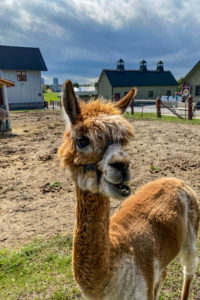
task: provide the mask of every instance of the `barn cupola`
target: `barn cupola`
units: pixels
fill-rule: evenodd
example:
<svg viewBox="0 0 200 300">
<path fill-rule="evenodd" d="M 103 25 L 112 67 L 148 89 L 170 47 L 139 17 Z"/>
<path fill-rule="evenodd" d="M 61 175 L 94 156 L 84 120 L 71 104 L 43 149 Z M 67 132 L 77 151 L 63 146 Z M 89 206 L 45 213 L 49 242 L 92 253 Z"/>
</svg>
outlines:
<svg viewBox="0 0 200 300">
<path fill-rule="evenodd" d="M 163 62 L 162 61 L 158 61 L 157 65 L 157 69 L 155 69 L 159 72 L 164 72 Z"/>
<path fill-rule="evenodd" d="M 145 60 L 142 60 L 140 63 L 140 71 L 145 72 L 147 71 L 147 64 Z"/>
<path fill-rule="evenodd" d="M 120 71 L 124 71 L 125 70 L 124 65 L 124 60 L 120 59 L 117 61 L 117 70 Z"/>
</svg>

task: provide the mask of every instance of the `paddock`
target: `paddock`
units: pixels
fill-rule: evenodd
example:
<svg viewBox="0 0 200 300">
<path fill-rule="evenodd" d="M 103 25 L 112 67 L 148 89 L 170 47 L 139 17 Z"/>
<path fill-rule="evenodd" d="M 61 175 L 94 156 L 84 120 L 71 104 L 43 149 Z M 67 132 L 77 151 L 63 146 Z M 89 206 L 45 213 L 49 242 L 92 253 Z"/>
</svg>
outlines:
<svg viewBox="0 0 200 300">
<path fill-rule="evenodd" d="M 57 148 L 60 146 L 64 129 L 63 117 L 60 111 L 45 110 L 41 111 L 11 112 L 12 136 L 3 136 L 0 140 L 0 197 L 1 203 L 0 210 L 1 214 L 0 223 L 1 232 L 0 239 L 0 247 L 17 247 L 24 245 L 38 237 L 46 238 L 59 234 L 72 236 L 75 217 L 75 209 L 76 201 L 75 190 L 69 172 L 61 169 L 57 156 Z M 168 123 L 160 121 L 140 120 L 131 121 L 135 129 L 136 137 L 126 149 L 131 159 L 131 168 L 133 172 L 131 187 L 133 193 L 145 183 L 160 177 L 177 177 L 185 180 L 199 195 L 200 189 L 200 179 L 199 170 L 200 166 L 199 147 L 200 134 L 199 125 Z M 199 268 L 192 291 L 195 300 L 199 299 L 200 289 L 200 283 Z M 111 204 L 111 214 L 120 207 L 121 201 L 112 199 Z M 167 297 L 168 292 L 164 287 L 163 292 Z M 178 271 L 177 278 L 182 274 Z M 179 299 L 178 296 L 172 299 Z"/>
<path fill-rule="evenodd" d="M 0 143 L 0 187 L 1 211 L 0 226 L 1 230 L 0 243 L 1 247 L 27 243 L 37 236 L 49 236 L 60 233 L 72 234 L 74 221 L 75 193 L 74 187 L 68 171 L 61 169 L 56 155 L 57 149 L 61 143 L 64 126 L 62 114 L 58 111 L 31 111 L 29 112 L 12 112 L 11 117 L 13 132 L 12 136 L 4 136 Z M 199 195 L 200 191 L 200 177 L 199 172 L 200 164 L 199 149 L 200 131 L 198 125 L 166 123 L 157 121 L 138 120 L 131 121 L 135 129 L 136 136 L 127 149 L 131 159 L 131 168 L 133 172 L 131 187 L 133 192 L 143 185 L 151 180 L 165 176 L 177 177 L 185 180 Z M 111 207 L 113 213 L 120 205 L 120 201 L 112 200 Z"/>
</svg>

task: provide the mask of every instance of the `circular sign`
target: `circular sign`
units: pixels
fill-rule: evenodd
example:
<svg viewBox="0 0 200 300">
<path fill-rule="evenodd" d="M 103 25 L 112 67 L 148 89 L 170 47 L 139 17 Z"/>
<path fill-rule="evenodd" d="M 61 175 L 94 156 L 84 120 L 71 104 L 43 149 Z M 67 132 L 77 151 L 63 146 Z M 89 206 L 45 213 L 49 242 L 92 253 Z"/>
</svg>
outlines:
<svg viewBox="0 0 200 300">
<path fill-rule="evenodd" d="M 189 90 L 186 88 L 185 88 L 182 95 L 184 96 L 188 96 L 189 94 Z"/>
</svg>

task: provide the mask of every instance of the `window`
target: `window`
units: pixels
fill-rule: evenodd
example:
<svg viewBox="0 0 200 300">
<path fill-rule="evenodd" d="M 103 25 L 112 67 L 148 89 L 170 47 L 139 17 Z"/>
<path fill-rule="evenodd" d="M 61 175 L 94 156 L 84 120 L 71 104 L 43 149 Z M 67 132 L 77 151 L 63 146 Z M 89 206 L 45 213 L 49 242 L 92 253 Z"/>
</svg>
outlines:
<svg viewBox="0 0 200 300">
<path fill-rule="evenodd" d="M 148 93 L 148 97 L 153 97 L 153 91 L 149 91 Z"/>
<path fill-rule="evenodd" d="M 167 96 L 171 96 L 171 90 L 167 90 Z"/>
<path fill-rule="evenodd" d="M 196 88 L 195 95 L 198 96 L 200 95 L 200 85 L 197 85 Z"/>
<path fill-rule="evenodd" d="M 115 98 L 116 102 L 118 100 L 120 100 L 120 93 L 115 93 Z"/>
<path fill-rule="evenodd" d="M 20 81 L 27 81 L 27 75 L 25 71 L 17 71 L 17 80 Z"/>
</svg>

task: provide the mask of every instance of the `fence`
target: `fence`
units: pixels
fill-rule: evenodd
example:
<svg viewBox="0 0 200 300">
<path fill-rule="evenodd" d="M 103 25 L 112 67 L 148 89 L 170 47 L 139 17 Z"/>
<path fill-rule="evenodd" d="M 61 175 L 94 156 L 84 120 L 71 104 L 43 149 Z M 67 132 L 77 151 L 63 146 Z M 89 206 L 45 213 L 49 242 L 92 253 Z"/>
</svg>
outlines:
<svg viewBox="0 0 200 300">
<path fill-rule="evenodd" d="M 127 112 L 132 114 L 137 113 L 141 113 L 141 117 L 142 116 L 146 113 L 152 113 L 156 114 L 159 119 L 163 116 L 161 115 L 175 116 L 182 119 L 187 119 L 192 120 L 192 118 L 200 118 L 200 111 L 197 106 L 193 101 L 192 97 L 188 97 L 187 101 L 185 102 L 180 102 L 172 101 L 170 102 L 166 101 L 162 101 L 162 100 L 158 98 L 155 100 L 136 100 L 134 99 L 129 107 L 128 106 Z"/>
<path fill-rule="evenodd" d="M 61 110 L 62 108 L 62 102 L 60 101 L 56 101 L 50 100 L 50 102 L 48 104 L 46 108 L 52 110 Z"/>
</svg>

